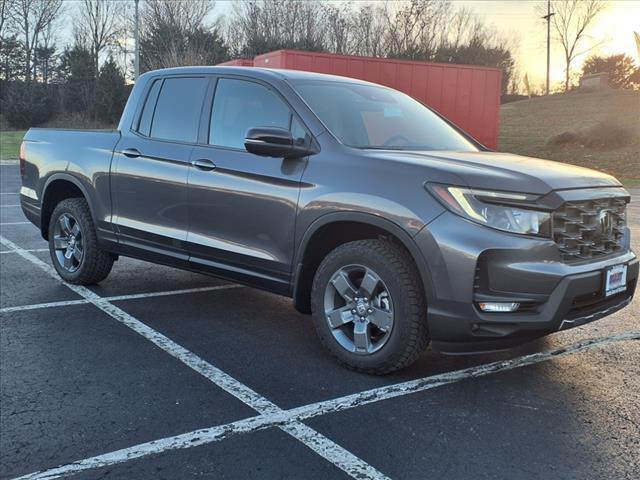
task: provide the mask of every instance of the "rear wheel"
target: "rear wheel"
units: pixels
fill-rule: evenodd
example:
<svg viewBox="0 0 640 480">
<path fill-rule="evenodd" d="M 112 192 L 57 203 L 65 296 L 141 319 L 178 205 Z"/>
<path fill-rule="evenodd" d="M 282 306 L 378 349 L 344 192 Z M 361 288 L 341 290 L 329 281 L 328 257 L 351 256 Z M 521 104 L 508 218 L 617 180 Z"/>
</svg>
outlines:
<svg viewBox="0 0 640 480">
<path fill-rule="evenodd" d="M 315 326 L 322 342 L 340 362 L 353 369 L 374 374 L 383 374 L 403 368 L 414 362 L 427 345 L 429 340 L 426 322 L 426 306 L 417 270 L 411 258 L 404 249 L 386 240 L 362 240 L 341 245 L 327 255 L 316 272 L 312 289 L 312 313 Z"/>
<path fill-rule="evenodd" d="M 98 248 L 95 229 L 87 201 L 81 198 L 71 198 L 62 201 L 57 205 L 52 214 L 49 226 L 49 249 L 54 267 L 64 281 L 74 284 L 87 285 L 97 283 L 106 278 L 111 270 L 115 258 L 112 254 Z"/>
</svg>

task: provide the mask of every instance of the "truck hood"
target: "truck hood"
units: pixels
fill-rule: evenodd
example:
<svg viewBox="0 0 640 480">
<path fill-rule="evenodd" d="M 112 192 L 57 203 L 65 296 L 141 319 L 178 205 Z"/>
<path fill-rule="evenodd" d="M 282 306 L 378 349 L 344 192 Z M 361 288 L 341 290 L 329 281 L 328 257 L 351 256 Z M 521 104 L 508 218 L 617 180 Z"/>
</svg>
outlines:
<svg viewBox="0 0 640 480">
<path fill-rule="evenodd" d="M 426 180 L 436 181 L 451 176 L 450 183 L 456 183 L 456 177 L 466 185 L 473 188 L 523 192 L 542 195 L 554 190 L 597 187 L 616 187 L 622 184 L 612 176 L 593 170 L 563 163 L 506 153 L 490 152 L 460 152 L 438 151 L 434 152 L 414 151 L 384 151 L 387 157 L 393 156 L 394 160 L 415 164 L 419 163 L 434 170 L 434 175 L 430 178 L 428 171 Z"/>
</svg>

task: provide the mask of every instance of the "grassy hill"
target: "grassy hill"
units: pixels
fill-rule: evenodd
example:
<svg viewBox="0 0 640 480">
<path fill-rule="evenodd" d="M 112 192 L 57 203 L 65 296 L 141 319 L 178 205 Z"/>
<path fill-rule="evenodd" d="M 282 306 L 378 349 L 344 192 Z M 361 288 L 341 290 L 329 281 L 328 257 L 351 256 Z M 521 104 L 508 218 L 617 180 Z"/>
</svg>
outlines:
<svg viewBox="0 0 640 480">
<path fill-rule="evenodd" d="M 640 185 L 640 91 L 608 90 L 582 93 L 561 94 L 510 103 L 501 106 L 499 150 L 555 160 L 596 169 L 615 175 L 629 185 L 636 186 Z M 549 139 L 565 132 L 578 133 L 590 132 L 587 135 L 605 128 L 610 129 L 618 126 L 636 131 L 635 140 L 626 146 L 613 148 L 589 148 L 578 144 L 559 146 L 549 145 Z"/>
<path fill-rule="evenodd" d="M 20 144 L 25 133 L 25 131 L 6 130 L 0 130 L 0 160 L 11 160 L 18 159 Z"/>
</svg>

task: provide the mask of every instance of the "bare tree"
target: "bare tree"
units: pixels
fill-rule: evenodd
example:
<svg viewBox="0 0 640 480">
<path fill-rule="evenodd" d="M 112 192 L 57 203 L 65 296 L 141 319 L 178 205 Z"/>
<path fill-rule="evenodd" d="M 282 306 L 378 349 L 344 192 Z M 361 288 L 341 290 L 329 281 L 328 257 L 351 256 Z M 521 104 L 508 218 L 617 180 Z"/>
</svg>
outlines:
<svg viewBox="0 0 640 480">
<path fill-rule="evenodd" d="M 56 32 L 51 23 L 47 28 L 43 30 L 41 37 L 41 41 L 39 41 L 33 53 L 33 74 L 34 78 L 38 78 L 42 83 L 47 84 L 50 78 L 51 69 L 55 56 L 56 51 L 55 40 Z"/>
<path fill-rule="evenodd" d="M 118 16 L 119 2 L 115 2 L 110 0 L 82 0 L 76 13 L 73 20 L 74 35 L 77 44 L 82 45 L 91 52 L 93 60 L 94 72 L 97 77 L 99 68 L 99 58 L 102 51 L 114 42 L 119 31 Z"/>
<path fill-rule="evenodd" d="M 353 13 L 353 19 L 351 23 L 352 36 L 351 40 L 353 53 L 358 55 L 378 57 L 384 55 L 384 47 L 383 42 L 388 27 L 385 8 L 384 5 L 369 3 L 363 3 L 358 5 L 357 9 Z"/>
<path fill-rule="evenodd" d="M 353 13 L 350 4 L 343 4 L 340 6 L 329 4 L 323 5 L 323 15 L 326 31 L 327 48 L 332 52 L 338 54 L 351 54 L 352 18 Z"/>
<path fill-rule="evenodd" d="M 117 1 L 118 4 L 115 12 L 114 27 L 115 32 L 111 39 L 103 49 L 107 56 L 111 56 L 114 59 L 126 78 L 133 78 L 133 63 L 129 60 L 133 59 L 134 47 L 133 39 L 134 35 L 135 23 L 133 10 L 134 8 L 134 3 L 128 0 L 123 1 Z"/>
<path fill-rule="evenodd" d="M 482 27 L 482 25 L 476 14 L 466 7 L 463 7 L 458 9 L 452 14 L 448 23 L 447 30 L 444 40 L 448 48 L 458 48 L 475 36 Z"/>
<path fill-rule="evenodd" d="M 227 27 L 228 37 L 232 46 L 232 55 L 237 56 L 253 56 L 273 50 L 284 48 L 296 48 L 306 50 L 324 50 L 326 41 L 324 17 L 323 13 L 324 7 L 320 2 L 305 2 L 293 0 L 255 0 L 237 2 L 233 13 L 230 18 Z"/>
<path fill-rule="evenodd" d="M 5 32 L 5 28 L 8 24 L 9 16 L 10 11 L 15 3 L 15 0 L 0 0 L 0 36 L 3 36 Z"/>
<path fill-rule="evenodd" d="M 504 88 L 505 92 L 515 67 L 512 51 L 514 46 L 510 40 L 485 25 L 471 10 L 458 7 L 449 0 L 394 0 L 327 2 L 296 0 L 247 0 L 235 2 L 235 10 L 227 23 L 226 40 L 231 49 L 232 57 L 250 57 L 278 49 L 299 49 L 368 56 L 437 61 L 493 66 L 503 69 Z"/>
<path fill-rule="evenodd" d="M 187 31 L 196 29 L 203 26 L 206 18 L 212 11 L 215 5 L 214 0 L 146 0 L 142 13 L 142 25 L 156 25 L 161 24 L 174 26 L 179 29 Z"/>
<path fill-rule="evenodd" d="M 593 24 L 598 15 L 607 7 L 607 2 L 603 0 L 554 0 L 552 4 L 553 12 L 552 22 L 558 40 L 562 46 L 565 64 L 565 92 L 569 90 L 571 67 L 574 60 L 579 56 L 595 48 L 598 45 L 583 46 L 585 40 L 588 36 L 588 30 Z"/>
<path fill-rule="evenodd" d="M 228 59 L 228 53 L 222 37 L 219 32 L 219 26 L 217 22 L 207 22 L 207 18 L 214 7 L 214 2 L 209 0 L 146 0 L 142 12 L 142 23 L 143 27 L 140 38 L 141 70 L 199 64 L 203 65 L 215 64 Z"/>
<path fill-rule="evenodd" d="M 386 33 L 386 39 L 387 55 L 391 57 L 419 60 L 428 60 L 432 58 L 446 33 L 448 21 L 451 11 L 451 4 L 446 0 L 412 0 L 398 4 L 394 7 L 390 5 L 386 5 L 387 21 L 389 27 Z"/>
<path fill-rule="evenodd" d="M 10 2 L 9 15 L 14 24 L 17 31 L 22 38 L 25 59 L 25 80 L 30 81 L 34 78 L 33 65 L 33 58 L 34 52 L 44 32 L 53 27 L 55 21 L 61 12 L 63 2 L 60 0 L 14 0 Z"/>
</svg>

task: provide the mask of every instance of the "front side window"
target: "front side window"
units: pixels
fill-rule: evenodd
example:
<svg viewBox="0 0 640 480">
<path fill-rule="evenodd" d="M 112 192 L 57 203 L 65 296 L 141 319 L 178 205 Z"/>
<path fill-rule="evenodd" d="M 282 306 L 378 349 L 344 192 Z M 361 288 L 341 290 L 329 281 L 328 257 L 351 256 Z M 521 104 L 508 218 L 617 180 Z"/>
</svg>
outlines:
<svg viewBox="0 0 640 480">
<path fill-rule="evenodd" d="M 197 142 L 199 120 L 207 83 L 207 78 L 167 78 L 162 83 L 151 124 L 150 136 L 154 138 L 186 142 Z"/>
<path fill-rule="evenodd" d="M 372 85 L 333 81 L 302 81 L 292 82 L 295 89 L 330 131 L 344 144 L 352 147 L 407 150 L 441 150 L 476 151 L 474 144 L 449 125 L 430 109 L 405 94 L 388 88 Z"/>
<path fill-rule="evenodd" d="M 209 141 L 211 145 L 244 149 L 244 142 L 247 131 L 251 128 L 269 126 L 290 129 L 293 116 L 289 108 L 277 94 L 260 84 L 250 81 L 231 79 L 221 79 L 217 82 L 210 124 Z"/>
</svg>

